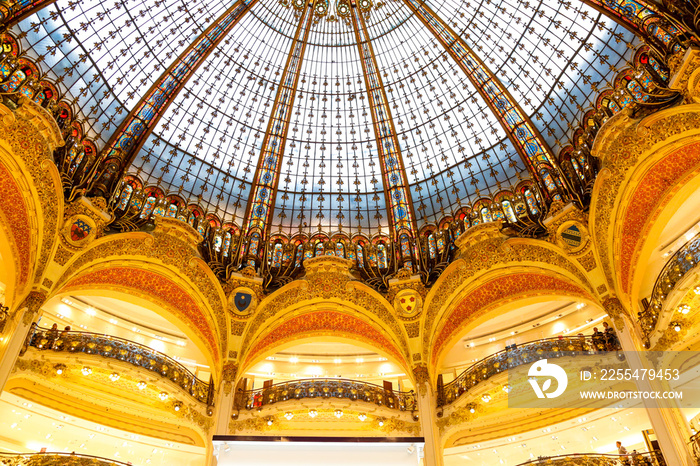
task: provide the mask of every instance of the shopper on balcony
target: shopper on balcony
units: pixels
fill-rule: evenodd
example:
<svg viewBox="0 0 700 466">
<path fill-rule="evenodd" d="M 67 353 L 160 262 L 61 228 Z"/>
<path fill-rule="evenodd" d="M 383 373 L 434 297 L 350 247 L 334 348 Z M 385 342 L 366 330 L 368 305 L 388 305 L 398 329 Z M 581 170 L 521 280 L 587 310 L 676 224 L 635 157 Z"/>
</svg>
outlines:
<svg viewBox="0 0 700 466">
<path fill-rule="evenodd" d="M 629 465 L 631 464 L 629 458 L 627 449 L 622 445 L 621 441 L 617 441 L 616 446 L 618 450 L 618 454 L 621 455 L 625 455 L 620 457 L 620 460 L 623 465 Z"/>
<path fill-rule="evenodd" d="M 51 328 L 47 331 L 46 336 L 46 337 L 48 341 L 46 345 L 46 349 L 51 349 L 53 346 L 55 341 L 59 336 L 59 331 L 58 327 L 56 323 L 54 323 Z"/>
<path fill-rule="evenodd" d="M 619 349 L 619 342 L 616 334 L 613 328 L 607 322 L 603 322 L 604 331 L 603 331 L 606 343 L 607 351 L 615 351 Z"/>
<path fill-rule="evenodd" d="M 597 327 L 593 327 L 593 331 L 592 339 L 594 347 L 597 352 L 606 351 L 606 339 L 604 334 L 599 331 Z"/>
</svg>

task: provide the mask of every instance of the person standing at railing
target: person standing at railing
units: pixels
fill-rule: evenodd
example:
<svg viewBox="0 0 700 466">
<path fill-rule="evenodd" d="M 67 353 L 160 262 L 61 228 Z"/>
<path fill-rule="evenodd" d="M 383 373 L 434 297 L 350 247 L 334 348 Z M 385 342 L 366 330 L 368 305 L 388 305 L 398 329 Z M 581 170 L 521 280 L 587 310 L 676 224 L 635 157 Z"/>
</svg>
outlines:
<svg viewBox="0 0 700 466">
<path fill-rule="evenodd" d="M 623 465 L 628 466 L 631 464 L 629 458 L 627 449 L 622 445 L 621 441 L 617 441 L 616 446 L 618 450 L 618 454 L 621 455 L 626 455 L 620 457 L 620 460 Z"/>
<path fill-rule="evenodd" d="M 603 332 L 605 337 L 607 349 L 609 351 L 614 351 L 619 349 L 619 342 L 616 334 L 614 330 L 607 322 L 603 322 L 603 326 L 604 328 Z"/>
<path fill-rule="evenodd" d="M 593 332 L 592 339 L 595 350 L 597 352 L 605 351 L 606 347 L 605 339 L 605 335 L 599 331 L 597 327 L 593 327 Z"/>
<path fill-rule="evenodd" d="M 45 348 L 49 349 L 53 347 L 54 343 L 59 336 L 59 331 L 58 327 L 56 323 L 54 323 L 51 328 L 46 333 L 46 337 L 48 341 Z"/>
</svg>

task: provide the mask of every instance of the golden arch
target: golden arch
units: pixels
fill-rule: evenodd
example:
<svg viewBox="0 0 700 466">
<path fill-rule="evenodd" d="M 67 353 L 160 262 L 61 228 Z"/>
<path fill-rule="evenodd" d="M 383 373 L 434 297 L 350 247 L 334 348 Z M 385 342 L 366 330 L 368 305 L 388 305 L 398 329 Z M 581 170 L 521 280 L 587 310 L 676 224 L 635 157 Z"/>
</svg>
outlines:
<svg viewBox="0 0 700 466">
<path fill-rule="evenodd" d="M 442 316 L 437 326 L 429 349 L 430 353 L 431 367 L 438 368 L 447 350 L 470 328 L 474 327 L 492 316 L 494 311 L 504 312 L 516 302 L 527 303 L 540 302 L 554 298 L 568 297 L 597 304 L 595 297 L 579 284 L 562 275 L 542 268 L 530 267 L 510 267 L 505 275 L 503 268 L 493 271 L 481 277 L 461 292 L 459 296 Z"/>
<path fill-rule="evenodd" d="M 58 297 L 79 293 L 85 295 L 104 295 L 107 291 L 110 296 L 142 306 L 165 318 L 174 322 L 195 344 L 207 358 L 214 374 L 219 373 L 215 369 L 221 365 L 221 354 L 220 343 L 215 326 L 207 317 L 209 312 L 196 296 L 193 290 L 183 284 L 170 279 L 172 272 L 168 269 L 149 263 L 147 269 L 135 261 L 124 261 L 120 263 L 104 263 L 82 270 L 64 283 L 53 295 Z"/>
</svg>

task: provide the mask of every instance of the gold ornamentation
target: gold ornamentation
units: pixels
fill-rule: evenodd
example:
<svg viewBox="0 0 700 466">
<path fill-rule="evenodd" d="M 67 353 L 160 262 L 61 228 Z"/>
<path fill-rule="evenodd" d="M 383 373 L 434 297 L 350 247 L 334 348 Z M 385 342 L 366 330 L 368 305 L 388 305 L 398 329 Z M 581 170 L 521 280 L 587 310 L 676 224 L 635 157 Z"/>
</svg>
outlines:
<svg viewBox="0 0 700 466">
<path fill-rule="evenodd" d="M 231 393 L 238 371 L 238 363 L 231 361 L 224 364 L 222 374 L 222 380 L 224 383 L 224 391 L 227 396 Z"/>
<path fill-rule="evenodd" d="M 618 331 L 622 331 L 624 327 L 623 315 L 628 315 L 621 303 L 617 297 L 606 297 L 602 303 L 604 308 L 606 312 L 611 318 L 614 324 Z"/>
<path fill-rule="evenodd" d="M 419 293 L 411 289 L 404 289 L 397 293 L 393 301 L 396 314 L 401 317 L 410 318 L 418 316 L 421 312 L 423 308 L 423 300 Z"/>
<path fill-rule="evenodd" d="M 421 355 L 420 353 L 415 353 L 412 355 L 412 359 L 415 363 L 416 362 L 420 361 L 422 356 Z"/>
<path fill-rule="evenodd" d="M 244 321 L 231 320 L 231 334 L 234 336 L 242 336 L 245 329 L 247 323 Z"/>
<path fill-rule="evenodd" d="M 593 251 L 589 251 L 588 253 L 583 256 L 577 258 L 578 261 L 587 272 L 591 272 L 597 265 Z"/>
<path fill-rule="evenodd" d="M 415 384 L 418 389 L 421 396 L 425 396 L 428 392 L 428 387 L 430 382 L 428 369 L 426 364 L 421 363 L 413 367 L 413 372 Z"/>
<path fill-rule="evenodd" d="M 596 288 L 597 293 L 601 296 L 607 292 L 607 288 L 605 284 L 603 284 Z"/>
<path fill-rule="evenodd" d="M 406 332 L 409 338 L 415 338 L 419 337 L 420 331 L 420 323 L 418 322 L 414 322 L 412 323 L 405 323 L 404 325 L 406 329 Z"/>
</svg>

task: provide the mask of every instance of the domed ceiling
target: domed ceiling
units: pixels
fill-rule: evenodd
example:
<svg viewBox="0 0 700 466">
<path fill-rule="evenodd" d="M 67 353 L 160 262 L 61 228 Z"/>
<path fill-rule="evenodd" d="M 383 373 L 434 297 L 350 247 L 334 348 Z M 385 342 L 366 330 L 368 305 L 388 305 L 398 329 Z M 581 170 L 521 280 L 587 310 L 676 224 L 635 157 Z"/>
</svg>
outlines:
<svg viewBox="0 0 700 466">
<path fill-rule="evenodd" d="M 631 57 L 638 40 L 621 26 L 580 1 L 468 0 L 427 0 L 424 5 L 488 68 L 469 77 L 445 44 L 416 13 L 417 0 L 359 0 L 360 22 L 347 12 L 351 3 L 318 1 L 307 9 L 301 0 L 259 0 L 242 2 L 248 9 L 210 52 L 166 108 L 134 158 L 130 170 L 147 184 L 160 185 L 167 194 L 176 194 L 241 227 L 261 172 L 257 174 L 266 133 L 280 128 L 270 124 L 272 111 L 281 107 L 282 95 L 291 106 L 275 125 L 289 116 L 286 136 L 272 142 L 282 148 L 278 173 L 271 173 L 271 232 L 310 233 L 318 229 L 372 232 L 390 227 L 391 174 L 401 170 L 401 185 L 407 184 L 406 206 L 418 227 L 531 177 L 526 164 L 506 132 L 509 124 L 496 114 L 488 91 L 477 78 L 490 72 L 535 126 L 554 157 L 567 142 L 583 111 Z M 19 24 L 21 44 L 61 83 L 82 110 L 92 136 L 103 148 L 147 91 L 195 40 L 236 4 L 230 1 L 140 0 L 116 1 L 59 1 Z M 400 147 L 389 156 L 380 152 L 393 140 Z"/>
</svg>

